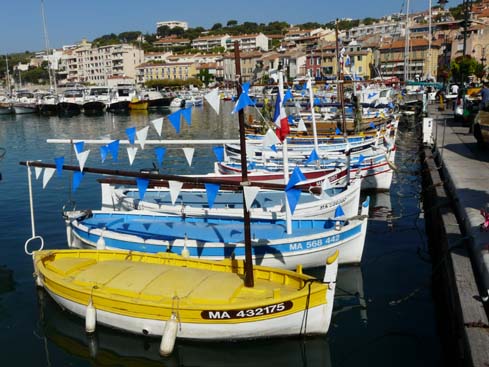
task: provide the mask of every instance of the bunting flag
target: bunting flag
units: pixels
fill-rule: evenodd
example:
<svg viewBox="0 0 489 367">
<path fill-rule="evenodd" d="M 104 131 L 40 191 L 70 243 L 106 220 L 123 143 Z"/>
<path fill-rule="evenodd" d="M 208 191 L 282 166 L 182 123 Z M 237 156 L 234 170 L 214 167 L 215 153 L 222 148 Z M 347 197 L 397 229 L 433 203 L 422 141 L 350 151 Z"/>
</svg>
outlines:
<svg viewBox="0 0 489 367">
<path fill-rule="evenodd" d="M 220 110 L 220 106 L 219 89 L 215 88 L 208 93 L 204 95 L 205 99 L 218 115 L 219 115 Z"/>
<path fill-rule="evenodd" d="M 215 146 L 217 147 L 213 147 L 213 150 L 218 162 L 222 162 L 224 159 L 224 147 L 222 146 Z"/>
<path fill-rule="evenodd" d="M 250 210 L 255 199 L 260 189 L 259 187 L 251 186 L 243 186 L 243 189 L 246 207 L 247 211 L 251 211 Z"/>
<path fill-rule="evenodd" d="M 183 186 L 183 182 L 177 181 L 168 181 L 169 189 L 170 189 L 170 193 L 172 204 L 173 205 L 175 205 L 176 200 L 178 197 Z"/>
<path fill-rule="evenodd" d="M 273 120 L 276 126 L 276 133 L 280 140 L 283 141 L 289 133 L 290 129 L 286 113 L 284 108 L 281 102 L 281 98 L 280 93 L 277 93 L 274 116 L 273 115 Z"/>
<path fill-rule="evenodd" d="M 300 198 L 301 192 L 301 190 L 299 189 L 288 189 L 290 190 L 286 190 L 286 194 L 291 214 L 293 214 L 295 210 L 297 204 Z"/>
<path fill-rule="evenodd" d="M 285 106 L 287 101 L 293 99 L 293 96 L 291 91 L 289 87 L 285 92 L 283 100 L 282 105 Z"/>
<path fill-rule="evenodd" d="M 305 132 L 307 131 L 307 129 L 305 125 L 305 123 L 302 118 L 300 118 L 297 129 L 298 131 Z"/>
<path fill-rule="evenodd" d="M 75 154 L 77 155 L 83 151 L 84 147 L 84 141 L 80 141 L 78 142 L 77 142 L 73 144 L 74 146 Z"/>
<path fill-rule="evenodd" d="M 247 167 L 248 170 L 254 170 L 256 167 L 256 162 L 253 161 L 249 163 Z"/>
<path fill-rule="evenodd" d="M 109 150 L 108 146 L 106 145 L 100 147 L 100 151 L 101 159 L 102 163 L 104 163 L 108 154 Z"/>
<path fill-rule="evenodd" d="M 271 150 L 275 152 L 276 154 L 278 151 L 278 150 L 275 144 L 274 144 L 270 146 Z"/>
<path fill-rule="evenodd" d="M 345 62 L 345 66 L 350 66 L 351 64 L 350 56 L 348 55 L 346 55 Z"/>
<path fill-rule="evenodd" d="M 132 165 L 136 155 L 138 148 L 136 147 L 127 147 L 127 152 L 129 160 L 129 164 Z"/>
<path fill-rule="evenodd" d="M 181 114 L 186 121 L 189 126 L 191 126 L 191 124 L 192 108 L 190 107 L 181 110 Z"/>
<path fill-rule="evenodd" d="M 119 161 L 118 160 L 119 141 L 120 140 L 116 140 L 108 144 L 108 147 L 109 151 L 111 154 L 114 161 L 115 162 Z"/>
<path fill-rule="evenodd" d="M 315 149 L 313 149 L 307 161 L 306 160 L 306 164 L 309 163 L 316 161 L 320 160 L 319 159 L 319 157 Z"/>
<path fill-rule="evenodd" d="M 43 189 L 44 189 L 54 174 L 54 172 L 57 170 L 54 168 L 46 168 L 44 169 L 43 180 Z"/>
<path fill-rule="evenodd" d="M 139 199 L 142 200 L 143 200 L 144 196 L 149 184 L 149 179 L 136 177 L 136 180 L 139 193 Z"/>
<path fill-rule="evenodd" d="M 73 173 L 72 186 L 72 192 L 75 192 L 78 188 L 79 187 L 81 182 L 84 175 L 84 173 L 80 171 L 76 171 Z"/>
<path fill-rule="evenodd" d="M 239 97 L 233 109 L 232 114 L 238 112 L 244 108 L 248 106 L 254 106 L 255 104 L 251 99 L 248 94 L 249 87 L 249 83 L 245 83 L 242 87 L 242 92 Z"/>
<path fill-rule="evenodd" d="M 167 116 L 167 117 L 175 129 L 177 134 L 181 133 L 180 132 L 181 111 L 182 110 L 178 110 Z"/>
<path fill-rule="evenodd" d="M 375 92 L 371 92 L 373 93 L 369 93 L 367 96 L 368 99 L 370 99 L 376 96 L 378 94 Z"/>
<path fill-rule="evenodd" d="M 317 97 L 315 97 L 313 103 L 314 107 L 315 106 L 321 105 L 321 100 Z"/>
<path fill-rule="evenodd" d="M 38 180 L 43 169 L 42 167 L 34 167 L 35 175 L 36 180 Z"/>
<path fill-rule="evenodd" d="M 186 158 L 189 165 L 190 167 L 192 164 L 193 155 L 195 150 L 194 148 L 190 148 L 186 147 L 188 148 L 182 148 L 184 152 Z"/>
<path fill-rule="evenodd" d="M 149 128 L 149 126 L 147 126 L 136 132 L 136 134 L 138 141 L 141 146 L 141 149 L 144 150 L 144 146 L 146 142 Z"/>
<path fill-rule="evenodd" d="M 361 154 L 360 153 L 358 160 L 358 164 L 357 162 L 358 166 L 360 166 L 362 164 L 365 159 L 365 157 Z"/>
<path fill-rule="evenodd" d="M 372 122 L 370 122 L 369 125 L 370 128 L 375 129 L 376 127 L 374 123 Z"/>
<path fill-rule="evenodd" d="M 155 153 L 158 164 L 159 167 L 161 168 L 163 160 L 163 158 L 166 152 L 166 148 L 162 147 L 156 147 L 155 149 Z"/>
<path fill-rule="evenodd" d="M 338 205 L 335 210 L 334 218 L 338 218 L 344 216 L 345 214 L 341 205 Z"/>
<path fill-rule="evenodd" d="M 57 157 L 59 158 L 55 158 L 56 168 L 58 178 L 62 176 L 63 167 L 64 163 L 64 157 Z"/>
<path fill-rule="evenodd" d="M 219 190 L 220 186 L 219 184 L 205 183 L 205 187 L 207 195 L 208 203 L 209 208 L 212 208 L 214 204 L 217 194 Z"/>
<path fill-rule="evenodd" d="M 130 144 L 134 144 L 135 143 L 135 139 L 136 129 L 135 127 L 129 127 L 131 128 L 126 128 L 125 132 L 128 137 Z"/>
<path fill-rule="evenodd" d="M 163 124 L 163 117 L 160 118 L 152 120 L 152 123 L 158 135 L 159 136 L 161 137 L 162 128 Z"/>
<path fill-rule="evenodd" d="M 342 133 L 342 131 L 338 128 L 336 128 L 335 133 L 337 135 L 341 135 Z"/>
<path fill-rule="evenodd" d="M 286 191 L 292 188 L 297 184 L 302 181 L 306 180 L 306 178 L 298 166 L 296 166 L 293 171 L 290 177 L 285 189 Z"/>
<path fill-rule="evenodd" d="M 262 145 L 265 147 L 267 147 L 275 145 L 281 143 L 274 131 L 270 128 L 269 128 L 262 141 Z"/>
<path fill-rule="evenodd" d="M 90 152 L 90 150 L 86 150 L 78 154 L 77 157 L 79 164 L 81 173 L 82 171 L 83 173 L 84 166 L 87 160 L 88 156 Z"/>
</svg>

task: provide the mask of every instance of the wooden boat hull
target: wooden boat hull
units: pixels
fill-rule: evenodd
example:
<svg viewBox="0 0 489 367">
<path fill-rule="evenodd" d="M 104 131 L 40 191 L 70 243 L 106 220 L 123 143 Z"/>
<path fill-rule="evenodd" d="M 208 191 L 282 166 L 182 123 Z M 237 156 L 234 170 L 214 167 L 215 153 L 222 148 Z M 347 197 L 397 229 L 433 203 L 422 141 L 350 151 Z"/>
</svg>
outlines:
<svg viewBox="0 0 489 367">
<path fill-rule="evenodd" d="M 289 271 L 260 267 L 254 268 L 255 284 L 253 288 L 243 287 L 244 263 L 236 261 L 211 262 L 184 258 L 170 253 L 156 254 L 129 253 L 120 251 L 72 250 L 48 250 L 33 253 L 37 283 L 44 287 L 59 305 L 77 315 L 85 317 L 90 300 L 96 310 L 96 323 L 133 333 L 152 336 L 161 336 L 168 321 L 174 316 L 178 318 L 177 338 L 205 340 L 248 339 L 307 334 L 325 334 L 329 327 L 333 304 L 338 254 L 328 259 L 324 282 L 314 282 L 312 277 Z M 307 308 L 307 319 L 303 314 Z"/>
<path fill-rule="evenodd" d="M 179 254 L 188 251 L 190 257 L 209 260 L 220 260 L 228 258 L 245 259 L 245 249 L 242 228 L 242 220 L 230 218 L 182 218 L 151 212 L 134 211 L 130 212 L 92 212 L 88 218 L 67 214 L 67 241 L 70 247 L 81 248 L 102 248 L 155 253 L 169 251 Z M 360 218 L 347 221 L 337 220 L 293 220 L 292 235 L 285 232 L 285 221 L 252 220 L 251 229 L 253 261 L 258 265 L 292 269 L 299 265 L 306 267 L 321 266 L 326 258 L 339 249 L 341 254 L 339 260 L 341 264 L 360 264 L 363 253 L 368 217 L 369 200 L 366 200 L 362 205 Z"/>
</svg>

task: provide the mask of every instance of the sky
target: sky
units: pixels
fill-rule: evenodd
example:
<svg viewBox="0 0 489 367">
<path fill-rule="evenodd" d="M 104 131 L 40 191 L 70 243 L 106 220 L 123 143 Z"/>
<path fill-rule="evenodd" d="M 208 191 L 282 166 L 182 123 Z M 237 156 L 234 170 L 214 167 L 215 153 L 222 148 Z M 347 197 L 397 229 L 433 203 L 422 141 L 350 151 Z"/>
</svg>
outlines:
<svg viewBox="0 0 489 367">
<path fill-rule="evenodd" d="M 240 23 L 247 21 L 259 23 L 268 23 L 272 21 L 283 21 L 293 24 L 311 22 L 326 23 L 337 18 L 351 18 L 356 19 L 370 17 L 376 18 L 405 10 L 405 0 L 349 0 L 343 1 L 331 0 L 198 0 L 18 0 L 12 1 L 2 0 L 0 15 L 0 54 L 29 51 L 36 51 L 45 49 L 41 4 L 44 1 L 47 32 L 50 47 L 55 48 L 76 43 L 85 38 L 89 41 L 105 34 L 138 31 L 145 33 L 155 33 L 157 21 L 176 20 L 188 21 L 190 27 L 201 26 L 208 29 L 215 23 L 226 24 L 228 20 L 236 20 Z M 428 9 L 429 0 L 410 0 L 410 12 Z M 452 7 L 461 3 L 463 0 L 449 0 L 448 6 Z M 436 4 L 436 0 L 431 1 Z"/>
</svg>

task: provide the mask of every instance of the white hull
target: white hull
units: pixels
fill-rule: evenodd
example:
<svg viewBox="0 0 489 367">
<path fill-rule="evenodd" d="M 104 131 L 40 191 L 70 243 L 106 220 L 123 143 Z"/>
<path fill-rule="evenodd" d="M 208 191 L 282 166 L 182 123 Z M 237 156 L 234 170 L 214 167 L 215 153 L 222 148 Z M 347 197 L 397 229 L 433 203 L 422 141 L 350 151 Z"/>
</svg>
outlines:
<svg viewBox="0 0 489 367">
<path fill-rule="evenodd" d="M 177 338 L 205 340 L 223 340 L 254 339 L 258 337 L 265 338 L 283 336 L 297 336 L 301 330 L 305 330 L 305 334 L 324 334 L 328 331 L 334 302 L 328 302 L 327 304 L 289 315 L 277 317 L 259 321 L 247 322 L 238 322 L 231 320 L 227 322 L 213 323 L 179 323 Z M 162 336 L 166 322 L 164 321 L 125 316 L 97 309 L 96 314 L 97 323 L 136 334 L 155 336 Z M 46 289 L 55 301 L 62 307 L 83 318 L 86 314 L 86 306 L 61 297 Z M 334 294 L 334 287 L 327 292 L 327 299 L 332 301 Z M 301 325 L 307 319 L 306 327 Z"/>
</svg>

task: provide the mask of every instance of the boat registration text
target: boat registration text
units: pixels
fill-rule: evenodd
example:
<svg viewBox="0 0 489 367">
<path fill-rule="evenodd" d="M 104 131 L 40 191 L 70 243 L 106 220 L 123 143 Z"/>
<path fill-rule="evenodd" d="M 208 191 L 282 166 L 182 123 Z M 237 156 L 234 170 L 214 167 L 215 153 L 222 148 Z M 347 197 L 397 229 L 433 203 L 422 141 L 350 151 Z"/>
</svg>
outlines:
<svg viewBox="0 0 489 367">
<path fill-rule="evenodd" d="M 265 306 L 247 309 L 230 310 L 222 311 L 224 310 L 219 310 L 214 311 L 210 310 L 206 310 L 201 312 L 201 317 L 204 319 L 214 320 L 219 319 L 243 319 L 262 316 L 278 313 L 291 309 L 293 306 L 293 302 L 289 301 L 285 301 L 277 304 L 273 304 Z"/>
</svg>

